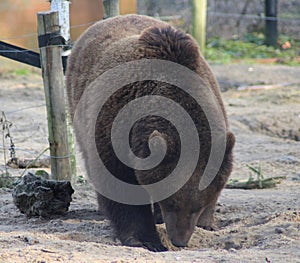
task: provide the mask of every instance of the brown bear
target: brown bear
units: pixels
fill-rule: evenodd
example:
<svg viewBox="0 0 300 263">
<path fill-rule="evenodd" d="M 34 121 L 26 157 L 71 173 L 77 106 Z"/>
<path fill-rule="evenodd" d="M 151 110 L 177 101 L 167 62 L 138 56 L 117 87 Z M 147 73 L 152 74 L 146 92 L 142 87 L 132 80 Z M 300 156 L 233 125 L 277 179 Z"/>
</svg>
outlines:
<svg viewBox="0 0 300 263">
<path fill-rule="evenodd" d="M 186 246 L 196 225 L 209 229 L 213 227 L 213 215 L 218 196 L 225 185 L 232 169 L 232 151 L 235 141 L 235 137 L 229 130 L 226 114 L 218 85 L 208 65 L 200 53 L 199 48 L 195 40 L 190 36 L 161 21 L 146 16 L 136 15 L 127 15 L 112 18 L 99 22 L 89 28 L 79 39 L 75 44 L 69 57 L 66 78 L 68 99 L 72 118 L 83 93 L 91 83 L 108 70 L 127 62 L 145 59 L 157 59 L 169 61 L 179 64 L 198 74 L 204 83 L 212 92 L 216 98 L 221 110 L 213 114 L 217 119 L 221 114 L 225 124 L 226 147 L 221 166 L 213 180 L 206 189 L 199 189 L 199 183 L 208 161 L 212 145 L 211 141 L 212 133 L 205 113 L 201 106 L 182 89 L 166 82 L 154 80 L 144 80 L 125 85 L 109 97 L 99 112 L 95 126 L 95 142 L 99 156 L 109 171 L 117 178 L 125 182 L 135 185 L 145 185 L 157 182 L 168 176 L 175 168 L 180 156 L 181 143 L 180 136 L 172 123 L 162 117 L 152 114 L 137 121 L 132 128 L 130 134 L 130 146 L 133 153 L 140 158 L 146 158 L 151 153 L 148 142 L 150 137 L 159 135 L 165 140 L 167 148 L 165 157 L 158 166 L 148 170 L 139 170 L 131 168 L 120 161 L 114 152 L 111 141 L 111 131 L 114 119 L 123 107 L 134 99 L 149 95 L 158 95 L 173 100 L 186 110 L 195 124 L 198 132 L 201 151 L 195 170 L 190 178 L 177 192 L 155 204 L 154 212 L 150 200 L 156 200 L 149 192 L 149 204 L 141 205 L 132 205 L 114 201 L 97 192 L 99 207 L 111 221 L 118 237 L 124 245 L 145 247 L 153 251 L 165 251 L 166 249 L 159 239 L 155 224 L 155 211 L 161 210 L 169 238 L 174 245 L 179 247 Z M 88 161 L 93 157 L 84 139 L 79 139 L 78 143 L 88 166 Z M 97 173 L 97 171 L 90 171 L 87 167 L 88 173 Z M 199 88 L 198 94 L 205 92 Z"/>
</svg>

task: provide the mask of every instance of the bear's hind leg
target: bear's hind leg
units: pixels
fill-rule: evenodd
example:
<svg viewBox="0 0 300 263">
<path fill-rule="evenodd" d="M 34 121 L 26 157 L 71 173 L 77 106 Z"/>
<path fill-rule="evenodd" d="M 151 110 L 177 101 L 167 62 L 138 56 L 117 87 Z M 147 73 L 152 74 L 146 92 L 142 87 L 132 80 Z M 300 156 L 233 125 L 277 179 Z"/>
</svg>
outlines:
<svg viewBox="0 0 300 263">
<path fill-rule="evenodd" d="M 103 209 L 111 221 L 115 229 L 118 238 L 119 238 L 123 245 L 135 247 L 145 247 L 151 251 L 158 252 L 165 251 L 168 249 L 162 244 L 156 229 L 151 209 L 151 205 L 141 205 L 137 206 L 133 205 L 127 205 L 115 202 L 108 199 L 97 193 L 99 207 Z"/>
</svg>

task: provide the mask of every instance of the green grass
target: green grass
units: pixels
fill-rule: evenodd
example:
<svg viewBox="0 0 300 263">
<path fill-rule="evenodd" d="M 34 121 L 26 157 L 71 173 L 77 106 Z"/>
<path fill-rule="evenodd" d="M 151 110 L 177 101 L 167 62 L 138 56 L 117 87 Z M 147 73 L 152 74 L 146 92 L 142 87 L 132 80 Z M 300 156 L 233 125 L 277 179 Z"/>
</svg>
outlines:
<svg viewBox="0 0 300 263">
<path fill-rule="evenodd" d="M 264 177 L 262 170 L 262 165 L 260 161 L 259 164 L 257 168 L 253 166 L 246 164 L 246 167 L 249 168 L 250 172 L 249 177 L 247 181 L 242 181 L 235 179 L 230 179 L 227 184 L 225 188 L 234 189 L 249 189 L 247 190 L 254 189 L 261 189 L 274 188 L 278 184 L 282 181 L 280 180 L 286 179 L 286 177 L 285 176 L 281 176 L 265 178 Z"/>
<path fill-rule="evenodd" d="M 279 44 L 277 48 L 266 46 L 264 43 L 264 34 L 246 34 L 243 38 L 239 39 L 235 39 L 227 40 L 217 37 L 209 39 L 207 43 L 207 47 L 204 54 L 205 54 L 206 59 L 214 63 L 231 63 L 235 61 L 244 60 L 254 62 L 258 59 L 276 58 L 278 63 L 290 65 L 300 65 L 300 60 L 295 60 L 295 58 L 300 56 L 300 41 L 297 41 L 285 36 L 280 36 L 278 39 Z M 290 49 L 284 49 L 279 46 L 288 41 L 292 44 Z"/>
<path fill-rule="evenodd" d="M 9 188 L 13 189 L 16 184 L 16 182 L 17 178 L 13 176 L 9 173 L 5 172 L 1 172 L 0 175 L 0 188 Z"/>
<path fill-rule="evenodd" d="M 17 76 L 26 76 L 30 75 L 30 71 L 29 70 L 24 68 L 19 68 L 21 69 L 15 69 L 12 73 Z"/>
</svg>

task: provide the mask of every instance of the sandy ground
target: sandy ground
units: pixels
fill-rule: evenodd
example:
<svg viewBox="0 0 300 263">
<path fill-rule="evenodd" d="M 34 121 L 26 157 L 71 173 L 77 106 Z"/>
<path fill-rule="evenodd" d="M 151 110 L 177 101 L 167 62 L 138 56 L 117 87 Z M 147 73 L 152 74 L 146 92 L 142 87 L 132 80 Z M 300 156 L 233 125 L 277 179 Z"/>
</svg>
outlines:
<svg viewBox="0 0 300 263">
<path fill-rule="evenodd" d="M 212 232 L 197 228 L 191 240 L 189 248 L 161 253 L 153 253 L 141 248 L 122 247 L 115 237 L 109 222 L 96 211 L 96 202 L 92 189 L 86 184 L 77 184 L 69 212 L 65 216 L 55 217 L 48 220 L 37 218 L 28 219 L 17 210 L 12 201 L 11 190 L 4 188 L 0 189 L 0 262 L 300 262 L 300 76 L 300 69 L 283 66 L 251 65 L 228 65 L 212 67 L 223 89 L 228 91 L 223 93 L 232 129 L 237 137 L 235 152 L 235 166 L 231 179 L 248 180 L 250 171 L 246 164 L 257 167 L 260 161 L 265 177 L 287 176 L 276 188 L 259 190 L 225 189 L 222 194 L 216 212 L 216 222 L 219 230 Z M 2 74 L 0 78 L 0 110 L 6 112 L 7 119 L 13 123 L 11 134 L 17 148 L 16 152 L 18 157 L 34 158 L 47 147 L 47 129 L 42 82 L 38 74 L 24 77 L 14 77 Z M 248 85 L 269 84 L 288 84 L 272 89 L 245 89 Z M 0 148 L 0 173 L 4 172 L 3 148 Z M 20 175 L 22 170 L 8 169 L 14 175 Z M 158 227 L 163 231 L 163 224 Z M 6 148 L 10 144 L 6 141 Z M 241 87 L 245 90 L 236 90 Z"/>
</svg>

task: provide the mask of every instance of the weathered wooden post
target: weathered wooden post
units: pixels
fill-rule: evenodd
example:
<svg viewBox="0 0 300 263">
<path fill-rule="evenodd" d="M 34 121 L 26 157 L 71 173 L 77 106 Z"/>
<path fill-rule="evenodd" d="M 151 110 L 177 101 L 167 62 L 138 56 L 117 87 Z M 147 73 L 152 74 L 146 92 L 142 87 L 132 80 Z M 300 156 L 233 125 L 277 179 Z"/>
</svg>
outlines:
<svg viewBox="0 0 300 263">
<path fill-rule="evenodd" d="M 57 11 L 58 13 L 60 29 L 61 29 L 61 35 L 67 43 L 70 41 L 70 25 L 69 10 L 69 6 L 70 4 L 69 0 L 51 0 L 51 11 Z"/>
<path fill-rule="evenodd" d="M 192 28 L 193 26 L 192 34 L 197 41 L 200 46 L 201 51 L 204 52 L 205 48 L 206 38 L 206 27 L 207 7 L 207 0 L 191 0 L 192 2 L 192 9 L 193 19 Z"/>
<path fill-rule="evenodd" d="M 275 47 L 277 46 L 278 33 L 277 24 L 277 0 L 265 0 L 265 14 L 266 18 L 265 27 L 265 40 L 267 45 Z"/>
<path fill-rule="evenodd" d="M 46 99 L 48 124 L 49 139 L 51 160 L 51 170 L 52 178 L 58 180 L 67 180 L 71 181 L 72 177 L 72 172 L 68 137 L 65 92 L 65 84 L 62 63 L 62 45 L 63 41 L 60 32 L 59 19 L 58 12 L 54 11 L 37 13 L 38 23 L 38 30 L 40 53 L 41 64 L 45 95 Z"/>
<path fill-rule="evenodd" d="M 118 16 L 120 13 L 119 4 L 119 0 L 104 0 L 103 2 L 105 10 L 105 12 L 107 17 L 111 17 Z"/>
<path fill-rule="evenodd" d="M 60 30 L 61 37 L 63 38 L 63 42 L 67 45 L 64 45 L 62 54 L 63 60 L 63 62 L 66 62 L 65 58 L 70 54 L 71 50 L 71 48 L 69 44 L 71 43 L 70 30 L 70 1 L 68 0 L 51 0 L 51 11 L 57 11 L 58 13 L 59 22 Z M 66 101 L 67 123 L 69 146 L 70 153 L 72 153 L 71 158 L 70 156 L 73 177 L 77 176 L 76 175 L 76 162 L 75 153 L 74 136 L 70 118 L 68 111 L 68 106 L 67 108 L 68 103 L 66 99 Z"/>
</svg>

